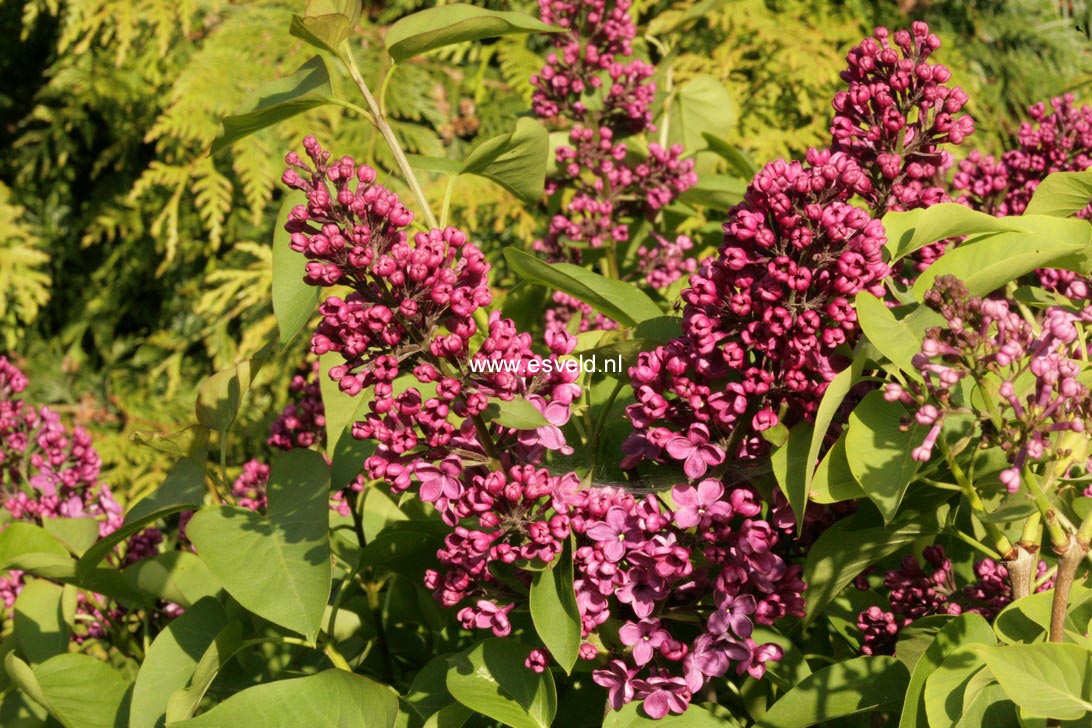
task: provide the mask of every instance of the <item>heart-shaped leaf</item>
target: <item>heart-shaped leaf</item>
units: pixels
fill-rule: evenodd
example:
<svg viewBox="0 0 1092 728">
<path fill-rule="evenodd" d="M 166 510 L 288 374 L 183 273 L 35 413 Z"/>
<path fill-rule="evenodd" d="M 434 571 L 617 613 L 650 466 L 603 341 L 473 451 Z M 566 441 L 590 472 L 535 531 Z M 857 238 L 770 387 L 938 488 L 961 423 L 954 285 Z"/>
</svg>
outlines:
<svg viewBox="0 0 1092 728">
<path fill-rule="evenodd" d="M 186 531 L 201 558 L 230 594 L 243 606 L 262 617 L 301 634 L 311 641 L 317 637 L 330 589 L 331 571 L 328 529 L 329 469 L 321 454 L 307 449 L 295 449 L 280 455 L 272 462 L 268 490 L 268 513 L 263 515 L 236 506 L 221 506 L 202 509 L 193 517 Z"/>
<path fill-rule="evenodd" d="M 507 11 L 496 11 L 459 3 L 426 9 L 403 18 L 390 27 L 385 36 L 385 45 L 390 56 L 397 63 L 419 54 L 451 44 L 519 33 L 548 33 L 563 32 L 564 28 L 555 28 L 523 13 Z"/>
<path fill-rule="evenodd" d="M 514 728 L 545 728 L 551 724 L 557 709 L 556 690 L 551 672 L 535 673 L 524 666 L 530 650 L 515 640 L 497 639 L 486 639 L 452 658 L 447 676 L 447 687 L 453 697 L 468 708 Z"/>
</svg>

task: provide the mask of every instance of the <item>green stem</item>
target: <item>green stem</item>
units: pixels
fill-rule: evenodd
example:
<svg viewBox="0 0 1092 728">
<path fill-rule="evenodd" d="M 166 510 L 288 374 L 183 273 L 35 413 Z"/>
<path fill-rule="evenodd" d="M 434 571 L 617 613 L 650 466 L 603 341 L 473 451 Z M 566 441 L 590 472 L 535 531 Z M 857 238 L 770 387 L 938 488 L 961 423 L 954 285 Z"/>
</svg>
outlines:
<svg viewBox="0 0 1092 728">
<path fill-rule="evenodd" d="M 439 227 L 442 229 L 447 227 L 454 186 L 459 175 L 451 175 L 446 188 L 441 211 L 439 223 Z"/>
<path fill-rule="evenodd" d="M 1036 475 L 1026 465 L 1023 470 L 1023 478 L 1041 515 L 1043 523 L 1050 537 L 1052 547 L 1056 550 L 1064 550 L 1068 548 L 1070 537 L 1066 530 L 1074 530 L 1062 514 L 1058 513 L 1053 507 L 1039 483 Z"/>
<path fill-rule="evenodd" d="M 382 117 L 386 119 L 387 115 L 386 97 L 390 82 L 398 66 L 396 63 L 390 66 L 385 74 L 380 86 L 379 97 L 379 110 Z"/>
<path fill-rule="evenodd" d="M 947 444 L 941 436 L 937 443 L 945 457 L 956 482 L 974 512 L 984 516 L 988 513 L 983 502 L 962 468 L 951 454 Z M 980 519 L 998 553 L 1007 554 L 1012 550 L 1012 546 L 1008 539 L 997 525 Z"/>
<path fill-rule="evenodd" d="M 958 529 L 954 529 L 946 533 L 966 543 L 994 560 L 1000 560 L 1004 556 L 971 536 L 964 533 Z"/>
<path fill-rule="evenodd" d="M 419 182 L 386 117 L 361 74 L 347 42 L 342 47 L 339 56 L 371 111 L 374 124 L 386 142 L 405 181 L 430 227 L 434 228 L 438 227 L 437 221 L 430 207 Z"/>
<path fill-rule="evenodd" d="M 374 116 L 365 109 L 357 105 L 347 101 L 339 99 L 333 99 L 333 103 L 337 105 L 352 111 L 364 117 L 368 121 L 374 125 L 376 124 Z"/>
</svg>

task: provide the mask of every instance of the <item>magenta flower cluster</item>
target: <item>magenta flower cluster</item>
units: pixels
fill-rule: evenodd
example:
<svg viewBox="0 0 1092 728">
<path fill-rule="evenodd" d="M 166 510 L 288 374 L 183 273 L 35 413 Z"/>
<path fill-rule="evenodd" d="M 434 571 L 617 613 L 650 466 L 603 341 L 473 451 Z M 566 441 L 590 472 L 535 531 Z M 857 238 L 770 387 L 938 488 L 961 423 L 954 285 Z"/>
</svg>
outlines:
<svg viewBox="0 0 1092 728">
<path fill-rule="evenodd" d="M 833 102 L 835 113 L 831 126 L 834 151 L 841 151 L 858 162 L 872 180 L 872 188 L 866 195 L 878 217 L 888 210 L 903 210 L 929 206 L 948 199 L 939 183 L 939 174 L 951 164 L 951 158 L 941 147 L 946 144 L 960 145 L 974 130 L 973 118 L 961 112 L 969 97 L 961 88 L 947 86 L 952 74 L 945 65 L 928 63 L 928 58 L 942 44 L 925 22 L 912 23 L 911 30 L 899 30 L 892 35 L 886 28 L 877 28 L 871 38 L 866 38 L 847 55 L 848 68 L 841 75 L 849 88 L 836 94 Z"/>
<path fill-rule="evenodd" d="M 869 607 L 858 615 L 857 626 L 861 633 L 861 650 L 865 655 L 894 654 L 900 630 L 916 620 L 929 615 L 976 613 L 990 621 L 1013 600 L 1006 567 L 989 558 L 976 562 L 974 566 L 976 581 L 961 588 L 957 586 L 952 564 L 942 545 L 933 545 L 923 549 L 924 565 L 913 555 L 905 556 L 898 568 L 887 572 L 882 582 L 892 609 L 886 610 L 878 606 Z M 867 590 L 871 589 L 866 576 L 862 575 L 855 582 L 858 589 Z M 1044 591 L 1054 587 L 1050 579 L 1041 579 L 1036 591 Z M 1037 566 L 1040 577 L 1044 577 L 1047 570 L 1045 562 L 1040 561 Z"/>
<path fill-rule="evenodd" d="M 731 210 L 719 255 L 704 262 L 683 293 L 683 337 L 641 356 L 629 375 L 638 401 L 627 410 L 636 430 L 626 443 L 626 468 L 648 459 L 679 462 L 689 479 L 700 478 L 729 458 L 758 455 L 764 444 L 757 435 L 785 420 L 787 425 L 812 415 L 828 383 L 846 363 L 841 347 L 854 342 L 859 334 L 851 298 L 864 289 L 882 294 L 882 281 L 890 272 L 882 257 L 884 233 L 881 223 L 849 199 L 870 192 L 870 181 L 855 162 L 842 154 L 811 150 L 806 163 L 777 161 L 762 168 L 750 185 L 743 202 Z"/>
<path fill-rule="evenodd" d="M 949 275 L 939 278 L 925 297 L 925 304 L 942 314 L 947 325 L 928 330 L 921 351 L 912 361 L 922 376 L 923 383 L 888 384 L 884 396 L 914 409 L 913 420 L 930 430 L 911 456 L 923 462 L 930 459 L 945 418 L 954 413 L 970 413 L 969 404 L 960 399 L 958 384 L 968 376 L 980 388 L 998 392 L 998 410 L 983 434 L 984 440 L 1000 446 L 1008 456 L 1009 467 L 1000 473 L 1001 482 L 1011 494 L 1018 490 L 1030 465 L 1059 458 L 1067 448 L 1058 442 L 1060 433 L 1084 433 L 1092 411 L 1088 387 L 1080 381 L 1081 363 L 1088 355 L 1082 330 L 1092 318 L 1092 305 L 1075 314 L 1058 306 L 1044 310 L 1037 330 L 1004 300 L 970 297 L 962 283 Z"/>
<path fill-rule="evenodd" d="M 584 488 L 575 473 L 553 474 L 542 465 L 548 453 L 571 454 L 562 429 L 581 390 L 572 371 L 561 367 L 531 375 L 470 365 L 476 358 L 528 362 L 535 355 L 532 338 L 496 312 L 475 316 L 489 301 L 488 268 L 479 250 L 454 228 L 418 233 L 410 244 L 404 229 L 409 217 L 393 195 L 374 183 L 374 172 L 347 159 L 334 161 L 310 138 L 304 141 L 310 165 L 289 154 L 285 182 L 307 193 L 308 203 L 293 210 L 286 225 L 294 248 L 309 258 L 307 280 L 318 285 L 346 285 L 354 291 L 343 299 L 331 295 L 320 306 L 321 320 L 312 338 L 312 353 L 338 352 L 345 363 L 331 368 L 330 375 L 349 395 L 368 394 L 369 412 L 352 426 L 353 436 L 377 444 L 364 470 L 397 493 L 411 488 L 452 527 L 437 555 L 441 568 L 428 570 L 425 583 L 441 604 L 455 609 L 464 627 L 510 634 L 512 610 L 526 606 L 526 593 L 496 575 L 501 570 L 528 586 L 533 570 L 554 561 L 574 535 L 575 587 L 585 641 L 579 656 L 606 664 L 592 674 L 608 690 L 615 705 L 639 699 L 653 718 L 683 710 L 708 679 L 732 671 L 761 675 L 767 661 L 781 657 L 778 647 L 753 640 L 753 626 L 803 612 L 801 569 L 774 553 L 780 536 L 760 516 L 761 506 L 750 488 L 728 491 L 714 478 L 676 488 L 674 513 L 653 496 L 639 498 L 619 488 Z M 526 400 L 543 414 L 544 425 L 520 431 L 495 422 L 491 407 L 514 397 Z M 545 349 L 555 358 L 573 351 L 575 336 L 553 329 L 545 334 Z M 529 669 L 546 669 L 548 654 L 538 649 L 528 660 Z M 701 614 L 700 629 L 695 632 L 690 615 Z M 593 645 L 604 644 L 605 658 Z"/>
<path fill-rule="evenodd" d="M 640 154 L 623 137 L 652 130 L 651 103 L 655 94 L 651 65 L 631 57 L 636 28 L 630 16 L 630 0 L 594 0 L 590 2 L 539 0 L 542 20 L 570 30 L 554 36 L 554 47 L 543 70 L 532 77 L 534 114 L 556 127 L 570 122 L 569 143 L 556 149 L 557 175 L 547 181 L 547 195 L 557 200 L 559 207 L 544 236 L 534 247 L 551 260 L 580 260 L 585 247 L 616 249 L 632 240 L 631 222 L 649 219 L 697 182 L 692 160 L 681 160 L 683 149 L 677 145 L 667 148 L 650 142 L 647 155 Z M 644 244 L 640 272 L 650 286 L 662 288 L 679 278 L 694 263 L 684 256 L 685 244 L 653 233 Z"/>
<path fill-rule="evenodd" d="M 99 479 L 102 464 L 89 433 L 81 427 L 68 428 L 56 412 L 45 406 L 35 407 L 20 397 L 28 385 L 28 378 L 6 357 L 0 355 L 0 490 L 3 494 L 2 506 L 5 512 L 0 531 L 9 523 L 19 521 L 41 524 L 45 520 L 65 518 L 92 518 L 98 521 L 99 535 L 104 536 L 116 530 L 123 522 L 122 507 L 114 498 L 108 486 Z M 76 641 L 105 636 L 108 617 L 98 606 L 106 600 L 100 595 L 87 595 L 81 592 L 77 597 L 78 611 L 87 617 L 83 629 L 72 634 Z M 157 529 L 149 528 L 131 537 L 114 557 L 120 566 L 130 564 L 156 553 L 163 537 Z M 24 585 L 25 574 L 17 569 L 0 576 L 0 596 L 6 609 L 11 609 Z M 111 615 L 117 610 L 106 609 Z"/>
<path fill-rule="evenodd" d="M 1050 110 L 1041 102 L 1029 108 L 1030 121 L 1024 122 L 1019 130 L 1016 147 L 1005 152 L 997 159 L 974 150 L 960 164 L 951 184 L 954 189 L 963 192 L 958 201 L 980 211 L 997 216 L 1019 215 L 1024 213 L 1040 182 L 1050 174 L 1069 171 L 1078 172 L 1092 168 L 1092 106 L 1076 106 L 1074 95 L 1068 94 L 1051 100 Z M 1037 272 L 1040 284 L 1073 300 L 1092 299 L 1092 287 L 1087 276 L 1060 269 L 1042 269 Z M 1086 219 L 1092 218 L 1092 204 L 1077 212 L 1077 216 Z"/>
</svg>

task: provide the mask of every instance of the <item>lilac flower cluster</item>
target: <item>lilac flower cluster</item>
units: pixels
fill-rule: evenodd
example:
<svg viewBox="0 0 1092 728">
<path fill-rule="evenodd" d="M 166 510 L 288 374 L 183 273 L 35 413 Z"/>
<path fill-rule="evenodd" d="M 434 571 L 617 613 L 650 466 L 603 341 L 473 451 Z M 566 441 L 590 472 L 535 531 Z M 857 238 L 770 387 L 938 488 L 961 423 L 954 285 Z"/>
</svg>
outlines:
<svg viewBox="0 0 1092 728">
<path fill-rule="evenodd" d="M 959 165 L 951 186 L 964 193 L 959 201 L 981 211 L 997 216 L 1019 215 L 1023 213 L 1039 184 L 1047 175 L 1062 171 L 1082 171 L 1092 167 L 1092 107 L 1085 105 L 1077 107 L 1073 94 L 1052 98 L 1050 114 L 1044 103 L 1034 104 L 1028 111 L 1031 120 L 1022 123 L 1018 135 L 1016 148 L 1004 152 L 999 159 L 973 151 Z M 1092 218 L 1092 205 L 1079 213 L 1079 217 Z"/>
<path fill-rule="evenodd" d="M 574 582 L 585 642 L 579 653 L 584 660 L 600 660 L 594 641 L 606 645 L 608 665 L 593 675 L 610 690 L 614 705 L 639 699 L 653 718 L 685 710 L 692 695 L 710 678 L 733 670 L 761 676 L 766 662 L 781 657 L 776 646 L 755 643 L 752 624 L 768 624 L 787 614 L 803 614 L 801 569 L 775 554 L 779 534 L 759 517 L 761 508 L 752 490 L 738 487 L 729 494 L 716 478 L 676 488 L 674 513 L 653 496 L 639 499 L 622 489 L 583 487 L 575 473 L 553 474 L 541 465 L 548 452 L 571 453 L 562 430 L 581 391 L 574 372 L 559 367 L 532 375 L 470 364 L 477 359 L 527 363 L 534 355 L 531 338 L 497 313 L 475 316 L 489 301 L 488 268 L 479 250 L 454 228 L 417 234 L 411 244 L 403 230 L 409 218 L 392 194 L 374 184 L 374 172 L 345 158 L 335 162 L 310 138 L 304 142 L 312 168 L 290 154 L 284 182 L 307 193 L 309 203 L 293 210 L 286 225 L 294 248 L 309 258 L 307 280 L 317 285 L 347 285 L 354 291 L 343 299 L 331 295 L 321 305 L 322 320 L 312 338 L 313 353 L 339 352 L 345 362 L 329 370 L 344 392 L 369 395 L 369 412 L 352 426 L 353 436 L 376 443 L 375 453 L 364 463 L 368 475 L 398 492 L 411 488 L 452 527 L 437 555 L 441 567 L 426 572 L 426 583 L 440 603 L 456 610 L 462 625 L 503 636 L 512 632 L 511 612 L 526 605 L 526 593 L 512 582 L 530 583 L 534 569 L 553 562 L 574 535 Z M 489 420 L 490 403 L 520 397 L 539 409 L 548 425 L 519 431 Z M 577 340 L 563 330 L 548 330 L 543 341 L 552 358 L 571 353 Z M 527 660 L 529 669 L 545 670 L 548 656 L 540 649 Z M 612 617 L 622 623 L 617 639 L 604 627 Z M 695 636 L 689 614 L 702 614 L 701 631 Z"/>
<path fill-rule="evenodd" d="M 1072 93 L 1051 100 L 1051 113 L 1042 102 L 1028 109 L 1031 120 L 1023 123 L 1018 134 L 1017 147 L 1003 153 L 999 159 L 973 151 L 960 164 L 952 182 L 953 188 L 963 192 L 958 201 L 975 209 L 997 216 L 1020 215 L 1024 212 L 1040 182 L 1049 174 L 1065 171 L 1083 171 L 1092 167 L 1092 107 L 1085 105 L 1077 107 Z M 1042 269 L 1037 272 L 1040 284 L 1073 300 L 1086 300 L 1092 298 L 1092 286 L 1087 278 L 1072 271 L 1053 269 Z M 1076 214 L 1079 218 L 1092 219 L 1092 203 Z"/>
<path fill-rule="evenodd" d="M 973 118 L 961 112 L 969 97 L 961 88 L 946 85 L 951 78 L 951 71 L 945 65 L 928 63 L 928 59 L 941 43 L 924 22 L 912 23 L 911 30 L 897 30 L 893 35 L 885 28 L 877 28 L 871 38 L 866 38 L 847 55 L 848 68 L 841 75 L 849 87 L 835 95 L 831 131 L 834 151 L 840 151 L 855 160 L 871 179 L 871 188 L 866 195 L 878 217 L 888 210 L 904 210 L 927 206 L 948 200 L 944 189 L 937 184 L 938 178 L 952 158 L 940 148 L 946 144 L 960 145 L 974 130 Z"/>
<path fill-rule="evenodd" d="M 862 634 L 861 650 L 865 655 L 894 654 L 899 634 L 902 628 L 925 616 L 947 614 L 978 613 L 990 621 L 1013 600 L 1006 567 L 989 558 L 976 562 L 974 566 L 976 581 L 961 588 L 957 586 L 951 562 L 942 546 L 934 545 L 923 549 L 924 565 L 913 555 L 906 555 L 898 568 L 887 572 L 882 585 L 887 589 L 891 607 L 889 611 L 877 606 L 870 607 L 858 614 L 857 625 Z M 1054 587 L 1049 579 L 1043 579 L 1035 591 L 1044 591 Z M 866 590 L 870 588 L 866 577 L 862 575 L 856 582 L 857 588 Z M 1038 569 L 1041 578 L 1047 570 L 1045 562 L 1039 561 Z"/>
<path fill-rule="evenodd" d="M 3 494 L 4 524 L 21 521 L 39 524 L 46 520 L 62 518 L 92 518 L 97 519 L 100 537 L 111 533 L 123 523 L 122 507 L 114 498 L 108 486 L 99 480 L 101 460 L 93 445 L 90 434 L 81 427 L 67 428 L 56 412 L 45 406 L 35 407 L 20 397 L 28 385 L 28 378 L 6 357 L 0 355 L 0 490 Z M 149 528 L 131 537 L 120 552 L 112 556 L 122 565 L 131 564 L 156 553 L 163 537 L 157 529 Z M 103 603 L 101 595 L 77 595 L 78 611 L 90 618 L 84 621 L 85 629 L 72 635 L 76 641 L 105 635 L 108 616 L 95 605 Z M 6 609 L 11 609 L 24 584 L 24 572 L 13 569 L 0 578 L 0 596 Z"/>
<path fill-rule="evenodd" d="M 655 94 L 651 65 L 631 57 L 636 27 L 629 15 L 630 0 L 595 0 L 586 3 L 567 0 L 539 0 L 542 20 L 571 31 L 553 36 L 555 48 L 541 72 L 532 76 L 534 113 L 552 125 L 570 122 L 569 143 L 556 149 L 557 176 L 547 181 L 546 195 L 559 201 L 560 211 L 552 217 L 547 232 L 533 247 L 553 260 L 579 260 L 582 248 L 617 248 L 631 240 L 630 220 L 649 219 L 697 182 L 692 160 L 680 160 L 683 150 L 678 144 L 666 149 L 655 143 L 648 144 L 648 154 L 635 160 L 636 150 L 621 138 L 652 129 L 650 105 Z M 649 285 L 662 287 L 679 278 L 685 269 L 682 256 L 685 246 L 653 234 L 644 246 L 642 271 Z"/>
<path fill-rule="evenodd" d="M 1017 491 L 1031 465 L 1057 459 L 1068 452 L 1058 439 L 1063 432 L 1083 433 L 1092 411 L 1088 388 L 1077 378 L 1088 355 L 1081 329 L 1092 319 L 1092 305 L 1075 314 L 1057 306 L 1045 310 L 1035 328 L 1004 300 L 970 297 L 964 285 L 952 276 L 942 276 L 925 296 L 925 304 L 942 314 L 947 325 L 927 330 L 921 353 L 915 356 L 912 363 L 922 374 L 923 384 L 887 384 L 884 397 L 915 408 L 914 419 L 929 429 L 922 444 L 911 453 L 916 460 L 929 461 L 945 418 L 954 412 L 971 412 L 955 395 L 959 382 L 968 376 L 986 391 L 998 391 L 997 409 L 988 427 L 983 428 L 985 442 L 998 445 L 1006 452 L 1010 466 L 999 475 L 1010 494 Z"/>
<path fill-rule="evenodd" d="M 882 259 L 883 227 L 868 211 L 850 204 L 852 195 L 868 195 L 872 185 L 857 164 L 843 154 L 811 149 L 806 163 L 777 161 L 764 167 L 750 184 L 743 202 L 731 210 L 719 255 L 704 262 L 684 292 L 683 337 L 642 355 L 629 373 L 638 400 L 627 412 L 636 429 L 625 445 L 627 468 L 647 459 L 680 462 L 686 475 L 695 480 L 730 457 L 758 455 L 764 442 L 756 435 L 787 419 L 786 425 L 813 414 L 828 383 L 847 362 L 840 349 L 854 342 L 859 332 L 851 300 L 862 289 L 882 295 L 882 280 L 891 272 Z"/>
</svg>

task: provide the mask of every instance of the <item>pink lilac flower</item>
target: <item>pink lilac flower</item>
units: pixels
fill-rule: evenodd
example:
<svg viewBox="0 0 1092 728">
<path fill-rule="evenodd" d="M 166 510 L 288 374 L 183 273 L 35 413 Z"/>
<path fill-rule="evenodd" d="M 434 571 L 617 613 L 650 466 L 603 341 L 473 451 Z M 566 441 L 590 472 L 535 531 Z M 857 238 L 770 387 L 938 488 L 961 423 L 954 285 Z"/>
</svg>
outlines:
<svg viewBox="0 0 1092 728">
<path fill-rule="evenodd" d="M 0 355 L 0 490 L 4 495 L 2 504 L 7 517 L 0 530 L 13 520 L 39 524 L 56 518 L 91 518 L 97 520 L 100 537 L 108 535 L 123 524 L 123 512 L 108 486 L 100 480 L 101 460 L 87 431 L 80 427 L 70 428 L 63 423 L 59 414 L 47 407 L 35 407 L 20 397 L 28 385 L 28 378 L 6 357 Z M 156 554 L 163 539 L 158 529 L 148 528 L 130 537 L 120 549 L 108 557 L 120 566 L 125 566 Z M 113 604 L 104 612 L 93 607 L 82 592 L 77 598 L 77 611 L 88 618 L 71 638 L 77 642 L 105 636 L 107 622 L 123 613 Z M 25 583 L 25 573 L 13 569 L 0 578 L 0 593 L 5 609 L 11 610 Z M 94 595 L 97 603 L 106 603 L 104 596 Z"/>
</svg>

